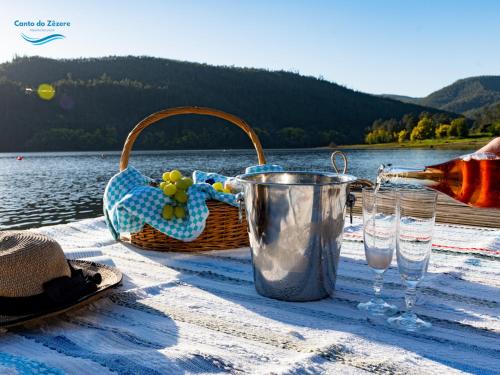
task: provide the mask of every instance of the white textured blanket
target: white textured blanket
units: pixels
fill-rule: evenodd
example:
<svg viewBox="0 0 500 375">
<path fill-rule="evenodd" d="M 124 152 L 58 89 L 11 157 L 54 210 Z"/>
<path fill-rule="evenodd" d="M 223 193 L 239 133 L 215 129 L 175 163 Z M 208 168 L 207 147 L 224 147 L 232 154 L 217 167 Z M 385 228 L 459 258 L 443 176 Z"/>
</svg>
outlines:
<svg viewBox="0 0 500 375">
<path fill-rule="evenodd" d="M 349 227 L 343 244 L 335 297 L 316 302 L 302 303 L 286 303 L 261 297 L 254 290 L 249 249 L 191 254 L 147 252 L 113 241 L 102 218 L 58 226 L 39 228 L 40 232 L 53 236 L 60 242 L 69 258 L 90 259 L 119 267 L 124 273 L 124 284 L 110 296 L 81 309 L 47 320 L 41 325 L 0 333 L 0 373 L 34 373 L 107 374 L 262 373 L 269 374 L 362 373 L 366 372 L 430 374 L 464 372 L 491 374 L 500 372 L 500 259 L 485 252 L 433 251 L 428 275 L 420 286 L 416 312 L 433 323 L 433 330 L 412 335 L 387 327 L 383 320 L 369 319 L 356 309 L 357 302 L 370 299 L 372 274 L 366 265 L 362 243 L 355 238 L 356 227 Z M 403 289 L 394 264 L 387 273 L 384 293 L 388 300 L 403 308 Z M 436 226 L 440 244 L 454 246 L 465 228 Z M 485 236 L 498 248 L 500 231 L 467 230 L 467 237 L 484 246 Z"/>
</svg>

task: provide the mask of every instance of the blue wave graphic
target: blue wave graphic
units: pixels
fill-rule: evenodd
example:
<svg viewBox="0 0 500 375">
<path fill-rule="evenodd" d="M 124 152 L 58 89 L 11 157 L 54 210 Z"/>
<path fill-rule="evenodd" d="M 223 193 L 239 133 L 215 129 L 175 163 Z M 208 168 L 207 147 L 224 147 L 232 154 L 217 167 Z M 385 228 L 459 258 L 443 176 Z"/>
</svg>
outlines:
<svg viewBox="0 0 500 375">
<path fill-rule="evenodd" d="M 22 38 L 28 42 L 32 43 L 34 45 L 41 45 L 59 39 L 64 39 L 65 37 L 64 35 L 60 34 L 52 34 L 42 38 L 38 39 L 29 37 L 24 34 L 21 34 Z"/>
</svg>

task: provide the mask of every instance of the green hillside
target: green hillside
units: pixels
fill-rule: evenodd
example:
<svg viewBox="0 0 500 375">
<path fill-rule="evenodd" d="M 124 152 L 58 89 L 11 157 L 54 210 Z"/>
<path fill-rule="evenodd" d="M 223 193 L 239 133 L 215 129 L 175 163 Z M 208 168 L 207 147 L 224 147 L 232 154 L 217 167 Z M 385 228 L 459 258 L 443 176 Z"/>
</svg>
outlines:
<svg viewBox="0 0 500 375">
<path fill-rule="evenodd" d="M 256 129 L 265 147 L 310 147 L 362 142 L 366 130 L 378 118 L 399 118 L 408 113 L 419 113 L 424 109 L 434 114 L 437 110 L 357 92 L 324 80 L 281 71 L 214 66 L 149 57 L 116 57 L 64 60 L 58 60 L 36 57 L 22 57 L 0 65 L 0 151 L 59 150 L 100 150 L 121 148 L 127 134 L 138 121 L 151 113 L 165 108 L 190 105 L 214 107 L 241 117 Z M 137 147 L 146 149 L 201 148 L 229 148 L 248 147 L 250 143 L 241 131 L 220 121 L 197 117 L 173 118 L 150 128 L 139 139 Z M 57 92 L 52 100 L 42 100 L 35 92 L 41 83 L 51 84 Z"/>
<path fill-rule="evenodd" d="M 500 103 L 500 76 L 480 76 L 476 77 L 471 77 L 459 80 L 452 84 L 432 93 L 424 98 L 417 98 L 398 95 L 386 94 L 380 96 L 393 99 L 406 103 L 410 103 L 436 108 L 441 110 L 463 114 L 468 117 L 475 118 L 479 112 L 496 103 Z"/>
<path fill-rule="evenodd" d="M 481 76 L 479 77 L 472 77 L 460 80 L 433 93 L 419 101 L 420 104 L 458 113 L 466 113 L 494 103 L 500 101 L 500 76 Z"/>
<path fill-rule="evenodd" d="M 413 97 L 401 95 L 389 94 L 380 94 L 379 96 L 386 98 L 387 98 L 400 101 L 405 103 L 418 104 L 419 104 L 419 102 L 422 98 Z"/>
</svg>

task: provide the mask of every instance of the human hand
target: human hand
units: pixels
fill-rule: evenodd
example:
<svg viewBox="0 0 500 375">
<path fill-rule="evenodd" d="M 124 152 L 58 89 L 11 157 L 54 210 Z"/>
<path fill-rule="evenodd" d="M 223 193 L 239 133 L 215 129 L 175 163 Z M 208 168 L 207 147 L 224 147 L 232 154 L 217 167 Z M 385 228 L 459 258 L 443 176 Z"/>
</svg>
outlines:
<svg viewBox="0 0 500 375">
<path fill-rule="evenodd" d="M 498 155 L 500 155 L 500 137 L 497 137 L 492 140 L 486 145 L 480 149 L 475 152 L 477 153 L 492 153 Z"/>
</svg>

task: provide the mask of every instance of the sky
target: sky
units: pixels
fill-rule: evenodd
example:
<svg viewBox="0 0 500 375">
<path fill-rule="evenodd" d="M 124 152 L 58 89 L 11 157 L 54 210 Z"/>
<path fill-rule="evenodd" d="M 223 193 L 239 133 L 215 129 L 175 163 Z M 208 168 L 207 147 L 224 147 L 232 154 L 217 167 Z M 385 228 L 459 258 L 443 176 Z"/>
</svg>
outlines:
<svg viewBox="0 0 500 375">
<path fill-rule="evenodd" d="M 5 1 L 0 4 L 0 62 L 10 61 L 15 55 L 37 55 L 56 58 L 93 57 L 116 55 L 145 55 L 220 65 L 229 65 L 293 71 L 305 75 L 320 77 L 356 90 L 376 94 L 387 93 L 422 97 L 459 79 L 471 76 L 500 74 L 500 0 L 309 0 L 147 0 L 139 1 L 97 0 L 71 1 L 47 0 L 43 1 Z M 32 38 L 39 38 L 52 33 L 36 31 L 41 28 L 16 26 L 15 21 L 53 21 L 70 22 L 70 26 L 54 27 L 53 32 L 62 33 L 66 38 L 39 45 L 32 45 L 21 37 L 22 33 Z"/>
</svg>

